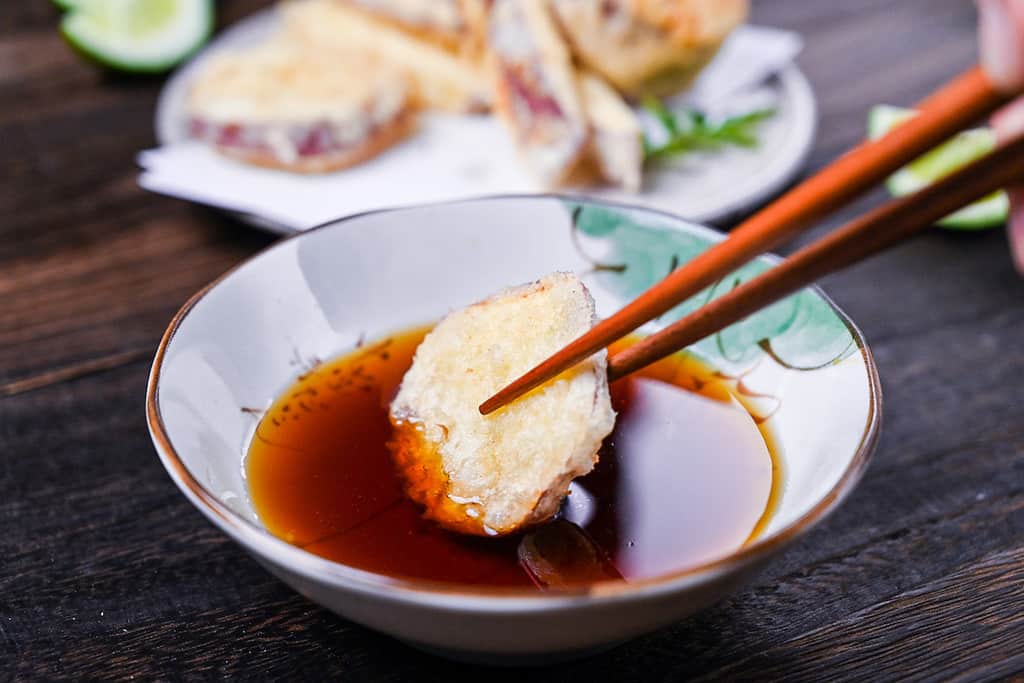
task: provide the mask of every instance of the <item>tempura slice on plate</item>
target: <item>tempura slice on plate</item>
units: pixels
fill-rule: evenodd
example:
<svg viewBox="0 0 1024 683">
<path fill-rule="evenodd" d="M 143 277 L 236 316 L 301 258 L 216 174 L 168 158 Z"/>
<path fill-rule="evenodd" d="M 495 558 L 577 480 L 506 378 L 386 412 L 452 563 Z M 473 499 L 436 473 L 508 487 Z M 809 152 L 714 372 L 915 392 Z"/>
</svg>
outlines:
<svg viewBox="0 0 1024 683">
<path fill-rule="evenodd" d="M 546 0 L 496 0 L 491 11 L 488 36 L 495 90 L 495 110 L 510 131 L 526 164 L 545 187 L 556 187 L 572 183 L 574 175 L 589 150 L 590 131 L 576 72 L 571 57 Z"/>
<path fill-rule="evenodd" d="M 250 49 L 215 55 L 206 65 L 189 92 L 188 105 L 190 134 L 225 155 L 247 163 L 302 173 L 327 172 L 351 166 L 379 154 L 411 131 L 414 116 L 406 80 L 399 72 L 352 51 L 316 49 L 278 38 Z"/>
<path fill-rule="evenodd" d="M 489 109 L 491 96 L 483 65 L 478 55 L 452 52 L 432 41 L 424 39 L 375 13 L 369 12 L 359 3 L 336 0 L 293 0 L 282 5 L 285 33 L 309 44 L 327 49 L 342 49 L 361 52 L 405 75 L 412 87 L 413 98 L 417 107 L 458 112 L 479 112 Z M 373 3 L 380 10 L 394 2 Z"/>
</svg>

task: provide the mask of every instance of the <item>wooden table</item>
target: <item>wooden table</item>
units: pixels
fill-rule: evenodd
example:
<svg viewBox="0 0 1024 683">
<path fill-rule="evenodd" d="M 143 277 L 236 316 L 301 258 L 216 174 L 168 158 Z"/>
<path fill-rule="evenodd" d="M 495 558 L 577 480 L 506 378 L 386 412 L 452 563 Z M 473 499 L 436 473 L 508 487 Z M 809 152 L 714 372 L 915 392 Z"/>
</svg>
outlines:
<svg viewBox="0 0 1024 683">
<path fill-rule="evenodd" d="M 70 677 L 282 677 L 451 681 L 462 676 L 561 681 L 569 672 L 587 679 L 768 678 L 804 679 L 897 677 L 994 679 L 1024 674 L 1024 282 L 1012 269 L 1002 231 L 963 235 L 937 231 L 824 284 L 863 328 L 876 354 L 885 390 L 885 423 L 878 455 L 857 492 L 834 516 L 776 562 L 747 589 L 704 613 L 593 659 L 546 672 L 473 671 L 430 657 L 319 609 L 271 577 L 188 504 L 159 465 L 143 421 L 143 394 L 152 353 L 167 321 L 192 291 L 273 240 L 212 211 L 148 194 L 137 187 L 134 154 L 153 144 L 152 113 L 161 80 L 104 75 L 79 61 L 61 42 L 50 2 L 4 2 L 0 8 L 0 574 L 0 679 Z M 820 98 L 820 130 L 809 168 L 817 169 L 861 137 L 869 104 L 909 104 L 975 59 L 974 10 L 966 0 L 857 0 L 838 3 L 766 0 L 755 6 L 756 21 L 800 30 L 808 39 L 801 61 Z M 221 22 L 233 21 L 263 2 L 221 2 Z M 845 212 L 849 216 L 881 200 L 878 192 Z"/>
</svg>

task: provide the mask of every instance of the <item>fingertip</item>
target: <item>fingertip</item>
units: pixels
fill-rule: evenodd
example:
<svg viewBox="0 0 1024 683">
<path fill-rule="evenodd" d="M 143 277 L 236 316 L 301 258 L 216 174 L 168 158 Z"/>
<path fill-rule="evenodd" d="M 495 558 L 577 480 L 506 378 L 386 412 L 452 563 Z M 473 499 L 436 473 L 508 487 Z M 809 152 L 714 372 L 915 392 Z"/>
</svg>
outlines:
<svg viewBox="0 0 1024 683">
<path fill-rule="evenodd" d="M 988 76 L 999 88 L 1012 91 L 1024 87 L 1024 14 L 1024 0 L 976 0 L 979 11 L 979 30 L 980 60 Z"/>
<path fill-rule="evenodd" d="M 996 133 L 998 139 L 1002 141 L 1020 134 L 1024 133 L 1024 98 L 1019 98 L 996 112 L 991 119 L 991 123 Z"/>
<path fill-rule="evenodd" d="M 1020 274 L 1024 276 L 1024 188 L 1017 188 L 1010 191 L 1011 210 L 1007 229 L 1010 248 L 1014 264 Z"/>
</svg>

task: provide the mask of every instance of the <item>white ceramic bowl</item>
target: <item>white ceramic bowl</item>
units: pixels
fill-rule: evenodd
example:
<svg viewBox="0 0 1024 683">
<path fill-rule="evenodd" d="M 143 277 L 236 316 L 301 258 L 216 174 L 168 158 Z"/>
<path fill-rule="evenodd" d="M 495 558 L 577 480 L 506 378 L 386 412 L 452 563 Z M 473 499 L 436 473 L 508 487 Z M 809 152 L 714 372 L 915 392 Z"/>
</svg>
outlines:
<svg viewBox="0 0 1024 683">
<path fill-rule="evenodd" d="M 147 394 L 148 423 L 158 454 L 175 483 L 200 511 L 296 591 L 347 618 L 412 643 L 459 656 L 521 662 L 574 655 L 625 640 L 687 616 L 732 592 L 772 557 L 823 519 L 853 488 L 871 456 L 879 424 L 881 390 L 870 353 L 856 327 L 817 289 L 807 289 L 692 348 L 755 395 L 781 450 L 785 476 L 782 498 L 765 533 L 741 549 L 708 563 L 652 579 L 543 594 L 510 589 L 488 589 L 391 578 L 328 561 L 274 537 L 261 526 L 248 497 L 242 464 L 256 421 L 244 407 L 264 407 L 303 370 L 303 364 L 351 350 L 358 341 L 428 322 L 508 285 L 530 281 L 554 270 L 574 270 L 583 276 L 605 316 L 681 263 L 722 238 L 722 234 L 652 211 L 558 197 L 499 197 L 364 214 L 328 224 L 275 244 L 194 296 L 174 318 L 156 354 Z M 769 267 L 774 261 L 766 256 L 661 318 L 664 325 L 714 294 Z M 595 264 L 614 264 L 625 268 L 595 268 Z"/>
</svg>

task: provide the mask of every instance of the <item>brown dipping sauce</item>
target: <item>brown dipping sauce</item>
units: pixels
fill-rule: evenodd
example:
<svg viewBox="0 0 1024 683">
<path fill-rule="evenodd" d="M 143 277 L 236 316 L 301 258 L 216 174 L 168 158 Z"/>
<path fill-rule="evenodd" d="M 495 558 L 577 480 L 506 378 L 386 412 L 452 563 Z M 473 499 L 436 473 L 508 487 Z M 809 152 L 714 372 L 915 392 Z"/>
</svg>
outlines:
<svg viewBox="0 0 1024 683">
<path fill-rule="evenodd" d="M 289 387 L 260 419 L 245 464 L 250 495 L 258 515 L 271 533 L 314 554 L 357 568 L 393 577 L 426 579 L 463 584 L 524 587 L 570 583 L 619 575 L 628 581 L 656 576 L 710 561 L 740 547 L 762 529 L 777 498 L 781 478 L 777 458 L 765 431 L 739 404 L 716 373 L 690 355 L 678 354 L 611 385 L 612 403 L 618 414 L 614 433 L 604 442 L 596 470 L 575 482 L 557 522 L 524 539 L 519 535 L 495 539 L 457 535 L 422 519 L 416 505 L 404 497 L 386 445 L 392 434 L 387 409 L 428 327 L 404 332 L 314 368 Z M 522 548 L 540 549 L 560 567 L 577 560 L 586 567 L 549 580 L 536 566 L 525 567 L 518 559 Z M 601 568 L 597 574 L 589 569 L 596 560 Z"/>
</svg>

